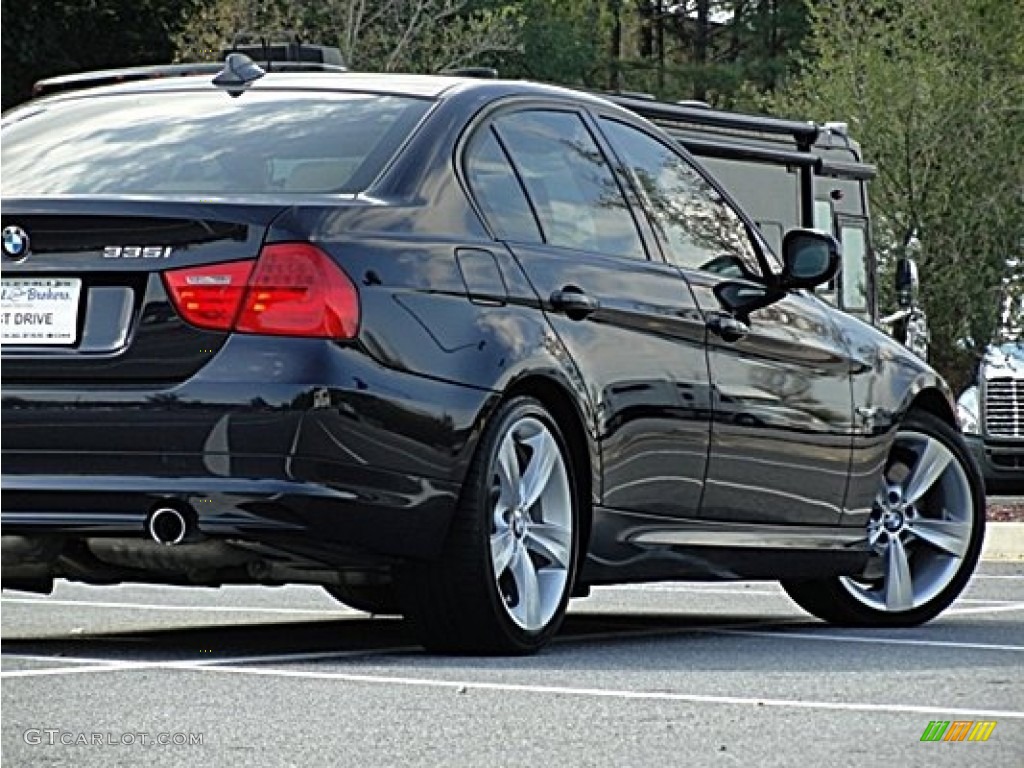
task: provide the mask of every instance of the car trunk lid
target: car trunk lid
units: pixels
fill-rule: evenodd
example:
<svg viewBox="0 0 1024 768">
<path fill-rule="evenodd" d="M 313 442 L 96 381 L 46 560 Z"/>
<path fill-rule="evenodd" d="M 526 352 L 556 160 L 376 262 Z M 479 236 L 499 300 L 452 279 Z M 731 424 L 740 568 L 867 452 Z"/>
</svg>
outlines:
<svg viewBox="0 0 1024 768">
<path fill-rule="evenodd" d="M 62 199 L 4 201 L 2 224 L 5 235 L 1 322 L 5 381 L 76 385 L 100 381 L 170 383 L 190 377 L 225 341 L 229 333 L 200 329 L 183 321 L 169 297 L 161 274 L 169 270 L 257 258 L 269 224 L 288 204 L 265 199 L 232 202 L 193 199 L 149 201 L 119 198 L 106 200 Z"/>
</svg>

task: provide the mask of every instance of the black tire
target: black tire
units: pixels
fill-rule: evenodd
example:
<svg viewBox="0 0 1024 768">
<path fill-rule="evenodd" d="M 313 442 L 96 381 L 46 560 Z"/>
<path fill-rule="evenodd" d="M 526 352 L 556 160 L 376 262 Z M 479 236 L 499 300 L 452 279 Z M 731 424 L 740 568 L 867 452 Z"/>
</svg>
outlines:
<svg viewBox="0 0 1024 768">
<path fill-rule="evenodd" d="M 923 434 L 941 442 L 952 454 L 967 478 L 972 502 L 969 516 L 972 526 L 966 550 L 955 574 L 946 586 L 924 603 L 909 610 L 893 611 L 873 607 L 855 597 L 840 577 L 816 580 L 783 580 L 782 586 L 791 598 L 805 610 L 817 617 L 836 625 L 854 627 L 909 627 L 919 625 L 932 619 L 946 609 L 960 594 L 971 577 L 981 553 L 985 526 L 985 501 L 984 486 L 979 470 L 959 432 L 937 417 L 927 412 L 915 411 L 909 414 L 900 428 Z"/>
<path fill-rule="evenodd" d="M 342 584 L 323 587 L 325 591 L 338 601 L 351 608 L 371 614 L 384 616 L 401 614 L 397 593 L 393 585 L 387 584 L 368 584 L 360 585 Z"/>
<path fill-rule="evenodd" d="M 434 562 L 405 564 L 396 574 L 403 614 L 410 622 L 419 641 L 431 652 L 491 655 L 520 655 L 537 652 L 555 635 L 563 621 L 577 568 L 580 500 L 569 451 L 559 426 L 539 401 L 521 395 L 503 403 L 492 417 L 485 429 L 463 486 L 461 495 L 442 556 Z M 492 562 L 491 541 L 496 489 L 497 453 L 506 434 L 523 419 L 534 419 L 542 423 L 554 439 L 567 473 L 571 512 L 571 526 L 567 575 L 563 591 L 552 616 L 537 630 L 526 630 L 513 620 L 500 591 Z"/>
</svg>

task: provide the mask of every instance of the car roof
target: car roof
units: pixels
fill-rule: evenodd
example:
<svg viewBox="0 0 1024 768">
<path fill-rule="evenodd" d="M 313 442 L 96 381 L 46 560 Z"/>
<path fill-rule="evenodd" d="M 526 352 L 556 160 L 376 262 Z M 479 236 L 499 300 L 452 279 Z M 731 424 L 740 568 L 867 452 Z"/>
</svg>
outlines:
<svg viewBox="0 0 1024 768">
<path fill-rule="evenodd" d="M 495 97 L 517 94 L 545 96 L 590 103 L 609 103 L 588 94 L 557 86 L 518 80 L 485 79 L 461 76 L 348 72 L 269 72 L 264 76 L 249 84 L 245 90 L 255 92 L 274 90 L 319 91 L 327 92 L 348 91 L 379 93 L 436 99 L 454 91 L 484 91 Z M 96 96 L 135 93 L 154 93 L 187 90 L 225 90 L 213 85 L 210 72 L 194 75 L 150 78 L 57 93 L 40 99 L 35 103 Z"/>
<path fill-rule="evenodd" d="M 337 71 L 271 71 L 244 87 L 246 91 L 259 92 L 279 91 L 312 92 L 353 92 L 401 95 L 417 98 L 439 99 L 455 95 L 475 94 L 491 101 L 511 96 L 533 97 L 586 106 L 616 113 L 624 119 L 638 120 L 666 128 L 662 121 L 681 119 L 699 125 L 724 127 L 728 131 L 753 130 L 798 137 L 798 141 L 812 142 L 820 135 L 820 127 L 813 124 L 760 115 L 749 115 L 710 109 L 706 105 L 674 104 L 632 94 L 596 92 L 525 80 L 511 80 L 440 74 L 436 75 Z M 57 92 L 29 101 L 28 105 L 120 94 L 225 90 L 212 83 L 216 62 L 200 65 L 172 65 L 148 69 L 159 69 L 161 73 L 110 84 Z M 68 79 L 118 75 L 117 70 L 99 73 L 83 73 Z M 205 71 L 195 74 L 179 74 L 186 69 L 199 66 Z"/>
</svg>

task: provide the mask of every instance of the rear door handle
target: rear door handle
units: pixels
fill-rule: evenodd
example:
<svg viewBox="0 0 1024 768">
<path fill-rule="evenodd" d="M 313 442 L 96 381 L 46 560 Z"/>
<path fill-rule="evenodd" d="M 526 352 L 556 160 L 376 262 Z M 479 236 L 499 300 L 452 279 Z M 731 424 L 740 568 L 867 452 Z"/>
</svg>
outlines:
<svg viewBox="0 0 1024 768">
<path fill-rule="evenodd" d="M 728 314 L 722 313 L 714 313 L 708 317 L 706 324 L 708 329 L 727 342 L 734 342 L 739 340 L 746 336 L 750 330 L 749 326 L 745 323 Z"/>
<path fill-rule="evenodd" d="M 569 285 L 555 291 L 550 295 L 550 304 L 555 311 L 563 313 L 572 320 L 582 320 L 597 311 L 600 307 L 598 300 L 590 296 L 577 286 Z"/>
</svg>

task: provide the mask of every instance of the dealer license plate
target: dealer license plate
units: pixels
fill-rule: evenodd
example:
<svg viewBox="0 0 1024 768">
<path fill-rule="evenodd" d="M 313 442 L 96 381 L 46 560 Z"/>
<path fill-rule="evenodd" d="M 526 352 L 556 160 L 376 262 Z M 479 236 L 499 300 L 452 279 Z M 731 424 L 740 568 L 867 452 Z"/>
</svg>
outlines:
<svg viewBox="0 0 1024 768">
<path fill-rule="evenodd" d="M 78 317 L 82 280 L 77 278 L 30 277 L 4 278 L 0 282 L 0 342 L 4 345 L 73 345 L 77 340 Z"/>
</svg>

